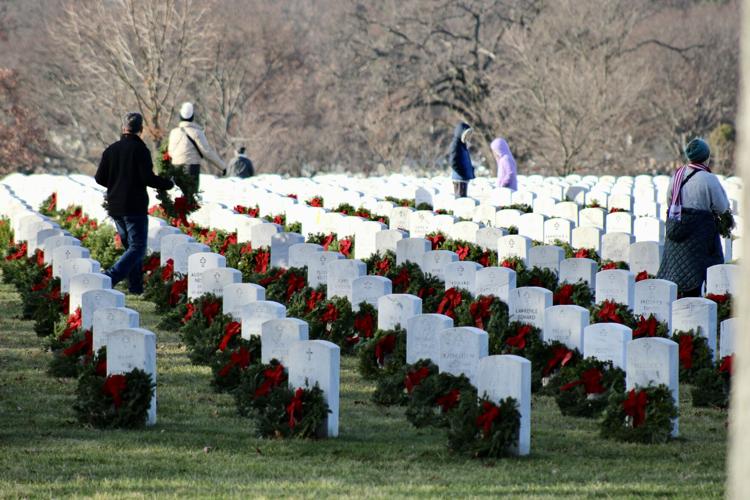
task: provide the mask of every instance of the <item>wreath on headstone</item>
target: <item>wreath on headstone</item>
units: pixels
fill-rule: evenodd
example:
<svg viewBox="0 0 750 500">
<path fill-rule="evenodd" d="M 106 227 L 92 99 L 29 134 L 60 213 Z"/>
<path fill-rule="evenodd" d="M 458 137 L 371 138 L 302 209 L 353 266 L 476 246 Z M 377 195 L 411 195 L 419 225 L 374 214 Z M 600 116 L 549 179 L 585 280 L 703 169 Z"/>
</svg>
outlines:
<svg viewBox="0 0 750 500">
<path fill-rule="evenodd" d="M 593 303 L 594 299 L 594 295 L 588 283 L 581 280 L 573 284 L 565 282 L 559 284 L 553 293 L 553 305 L 577 305 L 588 309 Z"/>
<path fill-rule="evenodd" d="M 196 210 L 200 207 L 197 196 L 198 192 L 198 187 L 195 178 L 187 173 L 184 169 L 173 165 L 167 149 L 168 144 L 165 140 L 160 149 L 156 161 L 157 172 L 162 176 L 168 178 L 172 178 L 177 186 L 182 192 L 182 196 L 173 200 L 167 190 L 157 190 L 157 197 L 163 210 L 171 220 L 170 222 L 175 226 L 188 225 L 187 216 Z"/>
<path fill-rule="evenodd" d="M 669 338 L 669 330 L 667 322 L 658 321 L 653 314 L 649 314 L 648 317 L 641 315 L 637 318 L 636 326 L 633 330 L 633 339 L 639 338 L 658 337 Z"/>
<path fill-rule="evenodd" d="M 79 377 L 76 393 L 76 401 L 73 408 L 80 423 L 98 428 L 137 428 L 145 425 L 155 388 L 151 375 L 138 368 L 123 374 L 106 375 L 106 352 L 103 347 Z"/>
<path fill-rule="evenodd" d="M 377 308 L 371 304 L 366 302 L 361 302 L 358 306 L 358 311 L 353 313 L 353 317 L 352 334 L 344 339 L 348 350 L 352 350 L 361 342 L 366 341 L 372 338 L 377 328 L 378 314 Z"/>
<path fill-rule="evenodd" d="M 612 361 L 602 361 L 595 358 L 587 358 L 572 366 L 568 366 L 561 369 L 559 374 L 551 382 L 548 387 L 550 393 L 554 395 L 556 403 L 563 415 L 590 418 L 597 417 L 607 407 L 610 396 L 614 393 L 622 393 L 625 389 L 625 374 L 623 370 L 613 366 Z"/>
<path fill-rule="evenodd" d="M 261 336 L 253 336 L 248 340 L 241 338 L 241 323 L 233 321 L 226 324 L 225 329 L 225 334 L 210 361 L 212 376 L 211 386 L 218 392 L 231 392 L 239 386 L 242 373 L 252 365 L 261 363 Z"/>
<path fill-rule="evenodd" d="M 309 329 L 309 338 L 326 340 L 336 344 L 346 351 L 350 351 L 352 346 L 347 339 L 352 339 L 353 319 L 354 314 L 348 298 L 336 296 L 329 300 L 322 300 L 316 303 L 312 309 L 304 318 L 308 321 Z"/>
<path fill-rule="evenodd" d="M 181 321 L 182 325 L 179 329 L 180 338 L 185 345 L 191 362 L 198 365 L 209 365 L 226 334 L 227 325 L 233 321 L 232 317 L 222 313 L 222 299 L 212 294 L 206 294 L 189 302 L 177 309 L 183 315 Z"/>
<path fill-rule="evenodd" d="M 729 293 L 724 294 L 707 294 L 705 298 L 711 300 L 717 304 L 717 323 L 719 324 L 723 321 L 731 317 L 733 304 L 733 296 Z"/>
<path fill-rule="evenodd" d="M 536 286 L 552 291 L 556 290 L 558 283 L 558 277 L 556 273 L 549 269 L 535 266 L 530 269 L 526 268 L 517 275 L 517 287 Z"/>
<path fill-rule="evenodd" d="M 430 374 L 413 387 L 408 398 L 405 414 L 408 421 L 417 428 L 428 426 L 443 427 L 448 425 L 447 417 L 458 405 L 465 398 L 475 402 L 477 395 L 476 389 L 465 375 L 454 375 L 447 372 Z"/>
<path fill-rule="evenodd" d="M 422 383 L 428 377 L 438 375 L 438 367 L 429 360 L 421 359 L 413 364 L 405 364 L 399 367 L 391 369 L 389 372 L 378 378 L 375 391 L 373 392 L 372 399 L 376 404 L 387 405 L 406 404 L 414 389 Z"/>
<path fill-rule="evenodd" d="M 482 295 L 473 299 L 464 301 L 455 308 L 455 321 L 457 326 L 470 326 L 479 328 L 487 332 L 490 336 L 501 334 L 509 320 L 509 313 L 508 306 L 496 296 L 492 295 Z"/>
<path fill-rule="evenodd" d="M 276 280 L 266 287 L 266 300 L 274 301 L 286 305 L 290 303 L 293 297 L 307 286 L 307 276 L 306 267 L 301 268 L 292 268 L 286 269 L 284 273 Z"/>
<path fill-rule="evenodd" d="M 484 397 L 478 400 L 469 393 L 462 393 L 458 407 L 448 415 L 448 446 L 453 452 L 465 453 L 474 458 L 497 458 L 510 455 L 514 446 L 518 445 L 520 426 L 520 414 L 517 408 L 517 402 L 514 398 L 508 397 L 496 403 Z"/>
<path fill-rule="evenodd" d="M 724 409 L 729 406 L 732 373 L 733 355 L 729 355 L 722 358 L 720 361 L 710 368 L 705 368 L 697 372 L 694 378 L 693 386 L 691 391 L 693 406 L 700 407 L 712 407 Z"/>
<path fill-rule="evenodd" d="M 731 238 L 732 235 L 731 232 L 734 228 L 736 224 L 733 216 L 730 210 L 716 216 L 715 214 L 715 219 L 719 235 L 725 238 Z"/>
<path fill-rule="evenodd" d="M 311 438 L 318 437 L 330 411 L 322 390 L 316 385 L 311 388 L 289 388 L 287 375 L 283 366 L 275 359 L 268 364 L 254 364 L 241 373 L 239 385 L 234 392 L 239 414 L 253 419 L 257 436 L 267 438 L 285 438 L 292 437 Z"/>
<path fill-rule="evenodd" d="M 679 345 L 679 380 L 684 383 L 693 383 L 696 376 L 701 370 L 712 367 L 712 354 L 708 345 L 707 339 L 700 334 L 700 326 L 697 332 L 693 330 L 683 331 L 675 331 L 671 339 Z"/>
<path fill-rule="evenodd" d="M 636 388 L 626 392 L 613 392 L 610 397 L 600 429 L 602 437 L 623 441 L 650 444 L 666 442 L 671 439 L 673 427 L 673 421 L 678 415 L 677 409 L 672 396 L 672 392 L 667 386 L 663 385 Z"/>
<path fill-rule="evenodd" d="M 406 362 L 406 331 L 401 327 L 391 330 L 377 330 L 372 338 L 359 344 L 357 350 L 359 361 L 359 371 L 363 378 L 373 380 L 394 372 L 401 368 Z"/>
<path fill-rule="evenodd" d="M 590 315 L 591 324 L 602 323 L 615 323 L 622 324 L 630 328 L 635 328 L 637 325 L 636 320 L 631 310 L 626 305 L 615 302 L 611 300 L 605 300 L 600 303 L 595 305 L 591 310 L 591 317 Z"/>
</svg>

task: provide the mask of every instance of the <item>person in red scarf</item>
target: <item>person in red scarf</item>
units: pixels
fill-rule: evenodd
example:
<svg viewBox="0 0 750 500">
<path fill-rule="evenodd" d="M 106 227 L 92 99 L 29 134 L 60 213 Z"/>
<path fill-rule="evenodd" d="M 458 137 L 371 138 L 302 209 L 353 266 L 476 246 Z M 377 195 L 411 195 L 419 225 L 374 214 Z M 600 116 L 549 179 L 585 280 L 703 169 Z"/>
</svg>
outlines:
<svg viewBox="0 0 750 500">
<path fill-rule="evenodd" d="M 679 293 L 683 296 L 700 296 L 707 268 L 714 265 L 725 263 L 716 218 L 730 209 L 729 201 L 717 177 L 712 174 L 709 166 L 710 148 L 703 139 L 695 138 L 685 146 L 684 152 L 688 162 L 677 170 L 671 180 L 668 194 L 669 210 L 663 256 L 657 278 L 669 280 L 677 284 Z"/>
</svg>

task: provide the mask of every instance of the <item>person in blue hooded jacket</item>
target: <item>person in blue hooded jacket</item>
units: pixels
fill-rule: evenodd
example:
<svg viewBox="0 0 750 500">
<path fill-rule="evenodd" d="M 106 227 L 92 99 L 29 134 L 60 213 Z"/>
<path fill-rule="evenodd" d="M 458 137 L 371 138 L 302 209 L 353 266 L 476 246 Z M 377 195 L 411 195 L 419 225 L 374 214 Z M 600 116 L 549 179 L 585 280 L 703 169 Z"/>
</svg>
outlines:
<svg viewBox="0 0 750 500">
<path fill-rule="evenodd" d="M 467 192 L 468 184 L 470 180 L 475 178 L 473 167 L 468 149 L 468 141 L 473 129 L 466 122 L 461 122 L 456 126 L 450 148 L 448 156 L 452 170 L 452 178 L 456 197 L 467 197 Z"/>
</svg>

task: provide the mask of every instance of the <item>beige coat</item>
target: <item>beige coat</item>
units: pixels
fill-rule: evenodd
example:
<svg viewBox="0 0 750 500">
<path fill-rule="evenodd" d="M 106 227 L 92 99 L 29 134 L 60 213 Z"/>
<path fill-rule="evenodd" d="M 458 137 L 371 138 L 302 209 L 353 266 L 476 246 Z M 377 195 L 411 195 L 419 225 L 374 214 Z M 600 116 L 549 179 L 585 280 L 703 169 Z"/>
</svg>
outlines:
<svg viewBox="0 0 750 500">
<path fill-rule="evenodd" d="M 180 121 L 177 127 L 171 130 L 169 137 L 168 150 L 174 165 L 180 165 L 201 164 L 201 158 L 195 147 L 185 135 L 189 135 L 200 149 L 204 159 L 213 164 L 220 170 L 226 169 L 225 163 L 210 146 L 203 131 L 199 126 L 192 122 L 184 121 Z"/>
</svg>

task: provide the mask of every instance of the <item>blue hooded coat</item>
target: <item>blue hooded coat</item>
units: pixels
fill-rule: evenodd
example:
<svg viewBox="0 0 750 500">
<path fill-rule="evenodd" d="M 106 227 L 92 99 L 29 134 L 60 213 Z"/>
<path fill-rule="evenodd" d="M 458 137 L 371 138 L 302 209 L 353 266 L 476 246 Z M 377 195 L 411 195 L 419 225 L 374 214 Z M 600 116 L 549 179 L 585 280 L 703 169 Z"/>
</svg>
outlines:
<svg viewBox="0 0 750 500">
<path fill-rule="evenodd" d="M 461 139 L 465 130 L 471 128 L 468 124 L 461 122 L 456 126 L 449 151 L 448 156 L 452 170 L 452 180 L 458 180 L 467 181 L 475 178 L 474 169 L 467 146 Z"/>
</svg>

